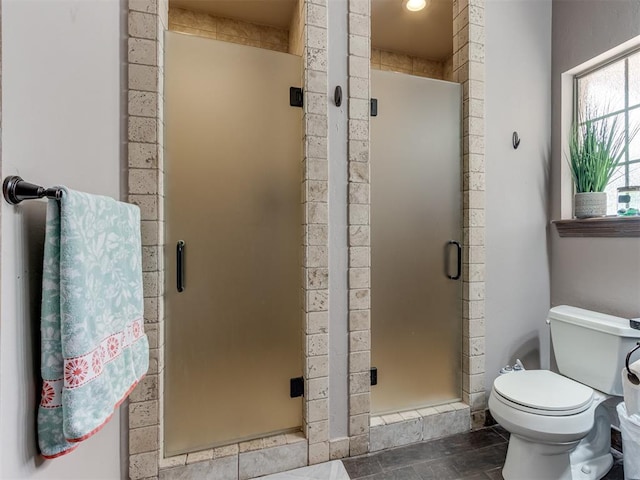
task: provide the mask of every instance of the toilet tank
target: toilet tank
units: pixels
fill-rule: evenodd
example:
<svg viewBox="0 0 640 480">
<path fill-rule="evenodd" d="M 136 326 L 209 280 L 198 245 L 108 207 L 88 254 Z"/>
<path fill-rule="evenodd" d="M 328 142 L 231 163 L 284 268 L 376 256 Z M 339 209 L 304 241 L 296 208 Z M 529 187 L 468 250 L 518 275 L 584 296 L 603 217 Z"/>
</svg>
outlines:
<svg viewBox="0 0 640 480">
<path fill-rule="evenodd" d="M 640 331 L 630 328 L 628 319 L 617 317 L 570 306 L 563 305 L 552 308 L 549 312 L 547 320 L 551 327 L 551 334 L 555 356 L 559 371 L 563 375 L 607 394 L 619 396 L 623 395 L 621 377 L 621 371 L 625 364 L 626 355 L 640 340 Z"/>
</svg>

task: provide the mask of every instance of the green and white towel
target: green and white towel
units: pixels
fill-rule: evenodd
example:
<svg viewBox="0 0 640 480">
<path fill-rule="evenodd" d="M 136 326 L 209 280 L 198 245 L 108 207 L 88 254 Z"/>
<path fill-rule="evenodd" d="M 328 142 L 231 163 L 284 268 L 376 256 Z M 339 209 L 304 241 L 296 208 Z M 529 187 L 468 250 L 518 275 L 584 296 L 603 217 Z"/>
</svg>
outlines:
<svg viewBox="0 0 640 480">
<path fill-rule="evenodd" d="M 43 382 L 41 401 L 38 413 L 38 435 L 41 454 L 46 458 L 54 458 L 70 452 L 83 440 L 97 432 L 113 415 L 114 411 L 147 372 L 149 359 L 148 341 L 144 332 L 140 224 L 140 208 L 105 197 L 86 194 L 64 188 L 61 201 L 50 200 L 48 204 L 44 254 L 41 330 L 41 370 Z"/>
</svg>

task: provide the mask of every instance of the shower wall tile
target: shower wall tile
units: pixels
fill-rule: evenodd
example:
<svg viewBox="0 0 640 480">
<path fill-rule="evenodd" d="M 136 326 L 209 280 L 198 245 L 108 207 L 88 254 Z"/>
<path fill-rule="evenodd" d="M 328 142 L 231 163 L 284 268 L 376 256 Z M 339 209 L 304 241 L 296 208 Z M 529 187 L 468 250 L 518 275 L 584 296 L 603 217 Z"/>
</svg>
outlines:
<svg viewBox="0 0 640 480">
<path fill-rule="evenodd" d="M 228 457 L 171 468 L 160 470 L 159 480 L 189 480 L 193 479 L 204 480 L 238 480 L 238 456 Z"/>
<path fill-rule="evenodd" d="M 154 426 L 147 427 L 144 427 L 132 429 L 129 434 L 129 452 L 132 454 L 157 451 L 158 447 L 158 429 Z"/>
<path fill-rule="evenodd" d="M 297 49 L 301 51 L 303 59 L 303 75 L 305 95 L 303 119 L 304 131 L 303 186 L 304 219 L 305 235 L 303 241 L 303 276 L 306 280 L 304 312 L 305 324 L 303 332 L 306 336 L 304 357 L 305 395 L 303 429 L 308 440 L 307 461 L 311 464 L 329 461 L 328 398 L 329 392 L 328 369 L 328 274 L 328 211 L 327 112 L 327 0 L 313 0 L 308 2 L 300 2 L 290 29 L 290 50 Z M 299 31 L 301 42 L 296 40 Z"/>
<path fill-rule="evenodd" d="M 169 30 L 233 43 L 257 47 L 282 52 L 290 52 L 290 30 L 264 25 L 260 25 L 228 18 L 216 17 L 206 13 L 171 7 L 168 12 Z"/>
<path fill-rule="evenodd" d="M 297 443 L 248 452 L 240 453 L 238 457 L 228 457 L 232 459 L 237 459 L 237 472 L 239 480 L 244 480 L 263 475 L 281 472 L 301 467 L 306 466 L 308 461 L 308 448 L 306 442 L 299 442 Z M 191 478 L 202 478 L 200 477 L 192 476 Z"/>
<path fill-rule="evenodd" d="M 306 334 L 327 333 L 328 331 L 328 312 L 324 311 L 325 312 L 311 312 L 306 315 L 307 322 L 306 323 Z"/>
<path fill-rule="evenodd" d="M 306 274 L 304 288 L 312 290 L 315 289 L 328 289 L 328 268 L 306 268 Z"/>
<path fill-rule="evenodd" d="M 157 0 L 129 0 L 129 10 L 134 11 L 157 14 L 158 7 Z"/>
<path fill-rule="evenodd" d="M 370 209 L 368 205 L 357 205 L 353 204 L 349 210 L 349 218 L 348 220 L 350 225 L 369 225 L 370 221 Z"/>
<path fill-rule="evenodd" d="M 366 0 L 348 0 L 348 82 L 349 90 L 348 153 L 349 168 L 348 201 L 349 249 L 349 295 L 348 299 L 349 323 L 349 456 L 357 455 L 369 452 L 370 374 L 370 293 L 368 286 L 370 275 L 370 257 L 369 206 L 370 202 L 369 179 L 369 134 L 370 64 L 381 54 L 371 50 L 370 33 L 370 2 Z"/>
<path fill-rule="evenodd" d="M 412 73 L 413 69 L 413 58 L 409 55 L 381 50 L 380 55 L 380 63 L 383 70 L 387 67 L 395 71 L 399 71 L 407 73 Z"/>
<path fill-rule="evenodd" d="M 129 428 L 135 428 L 153 425 L 156 425 L 158 421 L 158 400 L 149 401 L 129 404 Z"/>
<path fill-rule="evenodd" d="M 152 40 L 136 38 L 129 38 L 128 47 L 128 58 L 130 63 L 135 64 L 154 66 L 158 66 L 158 61 L 157 42 Z"/>
<path fill-rule="evenodd" d="M 370 435 L 368 434 L 357 436 L 351 436 L 349 439 L 349 456 L 355 456 L 360 455 L 368 452 L 369 450 Z"/>
<path fill-rule="evenodd" d="M 305 367 L 304 370 L 304 374 L 307 379 L 325 377 L 327 377 L 329 368 L 328 365 L 328 356 L 324 356 L 310 357 L 306 357 L 304 363 Z"/>
<path fill-rule="evenodd" d="M 470 427 L 470 406 L 461 402 L 454 403 L 425 408 L 414 411 L 409 411 L 375 417 L 371 417 L 370 422 L 371 442 L 370 451 L 382 450 L 425 440 L 433 439 L 467 431 Z"/>
<path fill-rule="evenodd" d="M 311 444 L 309 445 L 308 456 L 309 454 L 308 462 L 310 465 L 319 464 L 326 462 L 329 457 L 329 440 L 324 440 L 326 441 Z"/>
<path fill-rule="evenodd" d="M 186 464 L 187 454 L 182 454 L 184 455 L 179 455 L 171 457 L 165 458 L 159 458 L 159 469 L 165 469 L 174 467 L 183 466 Z"/>
<path fill-rule="evenodd" d="M 470 409 L 466 404 L 464 409 L 454 410 L 446 412 L 442 412 L 436 415 L 432 415 L 423 418 L 423 440 L 428 440 L 442 437 L 469 431 L 470 427 Z"/>
<path fill-rule="evenodd" d="M 238 455 L 239 451 L 239 444 L 226 445 L 228 446 L 217 447 L 213 449 L 213 459 L 216 459 L 231 456 Z M 285 440 L 286 442 L 286 435 Z"/>
<path fill-rule="evenodd" d="M 451 79 L 451 64 L 449 67 L 449 73 L 445 74 L 445 67 L 448 60 L 441 61 L 422 58 L 400 53 L 383 50 L 376 48 L 372 48 L 371 51 L 370 65 L 372 69 L 389 71 L 393 71 L 431 78 L 449 80 Z"/>
<path fill-rule="evenodd" d="M 158 474 L 158 469 L 157 452 L 149 452 L 151 453 L 131 454 L 129 458 L 129 476 L 133 479 L 141 479 L 149 477 L 156 477 Z"/>
<path fill-rule="evenodd" d="M 329 454 L 331 460 L 336 460 L 348 457 L 349 455 L 349 438 L 341 438 L 329 442 Z M 323 478 L 329 478 L 328 476 Z"/>
<path fill-rule="evenodd" d="M 369 77 L 372 56 L 370 37 L 370 2 L 366 0 L 348 0 L 348 77 L 349 95 L 348 148 L 349 176 L 348 180 L 349 286 L 348 306 L 349 316 L 349 456 L 359 455 L 369 451 L 370 375 L 370 292 L 369 288 L 370 268 L 370 254 L 369 207 L 370 202 L 369 179 L 369 109 L 370 90 Z"/>
<path fill-rule="evenodd" d="M 370 412 L 370 398 L 369 394 L 354 394 L 350 396 L 349 403 L 349 412 L 354 415 L 358 415 L 362 413 Z"/>
<path fill-rule="evenodd" d="M 485 355 L 477 355 L 479 356 L 469 357 L 468 356 L 463 359 L 463 372 L 467 374 L 480 374 L 484 372 L 485 368 Z"/>
<path fill-rule="evenodd" d="M 129 34 L 134 37 L 155 40 L 157 35 L 157 20 L 156 16 L 157 15 L 139 12 L 133 12 L 129 15 L 128 22 Z"/>
<path fill-rule="evenodd" d="M 468 325 L 465 325 L 463 332 L 464 335 L 474 338 L 477 337 L 481 337 L 484 331 L 485 325 L 485 321 L 483 317 L 479 319 L 469 319 Z"/>
<path fill-rule="evenodd" d="M 213 449 L 195 452 L 187 454 L 186 464 L 191 464 L 204 461 L 211 460 L 213 459 Z"/>
<path fill-rule="evenodd" d="M 310 18 L 311 12 L 310 8 L 311 4 L 306 2 L 303 0 L 298 0 L 296 7 L 293 12 L 292 18 L 289 27 L 288 44 L 289 42 L 289 53 L 302 56 L 304 48 L 304 39 L 305 23 L 310 22 Z M 322 6 L 324 9 L 324 22 L 317 16 L 323 14 L 314 9 L 314 25 L 326 25 L 326 6 Z M 305 6 L 307 10 L 307 14 L 305 19 Z"/>
<path fill-rule="evenodd" d="M 366 268 L 353 268 L 349 270 L 349 287 L 354 289 L 359 288 L 370 288 L 370 269 Z"/>
<path fill-rule="evenodd" d="M 370 351 L 366 351 L 354 352 L 349 353 L 349 373 L 357 373 L 368 372 L 370 364 Z"/>
<path fill-rule="evenodd" d="M 353 331 L 349 333 L 349 353 L 362 352 L 370 352 L 370 330 L 362 330 L 360 331 Z M 363 371 L 362 369 L 357 371 Z M 364 371 L 368 371 L 365 368 Z"/>
<path fill-rule="evenodd" d="M 370 330 L 370 310 L 357 310 L 355 311 L 349 311 L 349 331 L 353 332 L 361 330 Z"/>
<path fill-rule="evenodd" d="M 162 154 L 163 129 L 161 109 L 162 97 L 163 33 L 166 27 L 166 2 L 153 0 L 130 0 L 128 16 L 128 86 L 129 90 L 128 105 L 129 174 L 128 183 L 128 200 L 140 206 L 142 222 L 143 272 L 143 285 L 145 300 L 145 327 L 150 347 L 150 362 L 149 373 L 129 397 L 129 444 L 130 448 L 129 473 L 132 480 L 157 476 L 159 467 L 158 452 L 162 450 L 162 431 L 159 425 L 162 407 L 164 352 L 164 311 L 159 301 L 160 287 L 164 280 L 163 263 L 159 252 L 164 240 L 162 233 L 164 227 Z"/>
<path fill-rule="evenodd" d="M 329 422 L 327 420 L 310 423 L 308 429 L 308 439 L 310 443 L 320 443 L 324 442 L 328 435 Z"/>
<path fill-rule="evenodd" d="M 372 427 L 370 431 L 370 451 L 376 451 L 418 442 L 422 440 L 423 436 L 423 429 L 422 418 L 421 418 L 380 426 Z"/>
</svg>

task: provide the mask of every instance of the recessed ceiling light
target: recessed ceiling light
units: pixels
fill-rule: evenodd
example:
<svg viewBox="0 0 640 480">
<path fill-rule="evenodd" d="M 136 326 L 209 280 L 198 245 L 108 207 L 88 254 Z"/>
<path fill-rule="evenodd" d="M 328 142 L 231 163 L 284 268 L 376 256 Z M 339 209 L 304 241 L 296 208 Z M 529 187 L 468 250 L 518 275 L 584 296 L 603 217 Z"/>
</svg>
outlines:
<svg viewBox="0 0 640 480">
<path fill-rule="evenodd" d="M 403 0 L 403 4 L 405 8 L 409 11 L 414 12 L 419 11 L 425 8 L 427 4 L 427 0 Z"/>
</svg>

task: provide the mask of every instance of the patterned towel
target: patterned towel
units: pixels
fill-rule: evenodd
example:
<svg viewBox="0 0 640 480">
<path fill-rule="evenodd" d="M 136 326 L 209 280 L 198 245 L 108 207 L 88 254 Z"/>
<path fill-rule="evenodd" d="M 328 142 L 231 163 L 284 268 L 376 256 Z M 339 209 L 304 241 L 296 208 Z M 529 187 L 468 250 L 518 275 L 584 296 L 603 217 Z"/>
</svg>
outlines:
<svg viewBox="0 0 640 480">
<path fill-rule="evenodd" d="M 41 453 L 46 458 L 54 458 L 70 452 L 83 440 L 97 432 L 111 417 L 114 411 L 147 372 L 149 357 L 148 342 L 143 329 L 143 300 L 141 258 L 140 216 L 138 207 L 118 202 L 110 198 L 80 193 L 64 188 L 61 201 L 50 200 L 48 204 L 44 257 L 41 328 L 41 372 L 43 381 L 42 396 L 38 414 L 38 434 Z"/>
</svg>

